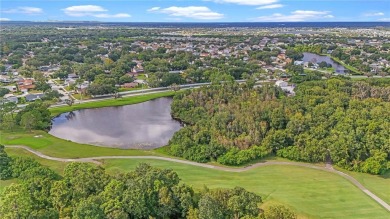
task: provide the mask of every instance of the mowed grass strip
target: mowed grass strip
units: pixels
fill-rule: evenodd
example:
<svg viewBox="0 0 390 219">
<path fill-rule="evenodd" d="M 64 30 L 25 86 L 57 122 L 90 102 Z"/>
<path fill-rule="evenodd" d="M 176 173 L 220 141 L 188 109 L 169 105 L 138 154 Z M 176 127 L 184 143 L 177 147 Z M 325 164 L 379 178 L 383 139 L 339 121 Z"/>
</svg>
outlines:
<svg viewBox="0 0 390 219">
<path fill-rule="evenodd" d="M 66 140 L 61 139 L 53 136 L 43 131 L 35 131 L 29 132 L 20 131 L 16 132 L 1 132 L 0 144 L 9 145 L 22 145 L 30 147 L 35 150 L 39 151 L 49 156 L 64 158 L 77 158 L 98 156 L 119 155 L 131 155 L 135 156 L 146 155 L 156 155 L 156 152 L 144 150 L 124 149 L 94 146 L 85 144 L 81 144 Z"/>
<path fill-rule="evenodd" d="M 236 186 L 240 186 L 262 195 L 266 202 L 279 202 L 291 206 L 301 217 L 316 218 L 389 218 L 389 213 L 373 200 L 345 179 L 335 174 L 327 172 L 304 167 L 292 166 L 284 166 L 278 165 L 261 167 L 246 172 L 234 173 L 198 167 L 166 161 L 154 160 L 105 160 L 104 165 L 108 171 L 114 173 L 132 170 L 141 162 L 148 163 L 154 166 L 162 168 L 170 168 L 177 172 L 182 181 L 196 188 L 200 189 L 205 185 L 211 188 L 223 187 L 224 188 L 232 188 Z"/>
<path fill-rule="evenodd" d="M 166 91 L 168 92 L 163 92 L 147 94 L 144 94 L 136 96 L 126 97 L 114 99 L 107 99 L 78 104 L 76 102 L 74 105 L 70 106 L 64 106 L 51 108 L 49 109 L 52 115 L 52 116 L 56 116 L 62 113 L 68 112 L 76 110 L 92 108 L 98 108 L 112 106 L 120 106 L 134 104 L 143 102 L 151 100 L 162 97 L 165 97 L 172 96 L 176 93 L 173 91 Z"/>
<path fill-rule="evenodd" d="M 32 154 L 30 152 L 20 148 L 6 148 L 6 151 L 9 156 L 14 157 L 30 157 L 34 159 L 43 165 L 48 167 L 50 168 L 59 174 L 63 175 L 63 171 L 67 163 L 50 160 L 44 159 Z"/>
<path fill-rule="evenodd" d="M 388 171 L 384 174 L 379 176 L 377 175 L 373 175 L 355 172 L 338 169 L 352 176 L 360 182 L 360 183 L 386 202 L 390 204 L 390 171 Z"/>
</svg>

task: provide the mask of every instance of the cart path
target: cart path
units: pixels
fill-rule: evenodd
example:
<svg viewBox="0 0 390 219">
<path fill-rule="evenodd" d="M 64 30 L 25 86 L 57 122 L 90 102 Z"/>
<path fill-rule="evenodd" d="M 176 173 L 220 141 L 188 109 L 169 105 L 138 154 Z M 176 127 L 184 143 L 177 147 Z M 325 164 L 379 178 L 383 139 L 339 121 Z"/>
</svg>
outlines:
<svg viewBox="0 0 390 219">
<path fill-rule="evenodd" d="M 390 205 L 374 194 L 366 188 L 353 177 L 343 172 L 334 169 L 331 164 L 326 164 L 325 167 L 306 163 L 302 163 L 283 161 L 269 161 L 261 162 L 251 165 L 245 167 L 237 168 L 218 166 L 207 164 L 199 163 L 191 161 L 159 156 L 100 156 L 96 157 L 76 158 L 64 158 L 52 157 L 44 154 L 38 151 L 34 150 L 29 147 L 21 145 L 7 145 L 4 147 L 11 148 L 17 148 L 26 150 L 39 157 L 50 160 L 62 162 L 88 162 L 98 164 L 103 164 L 97 160 L 114 159 L 150 159 L 161 160 L 179 163 L 201 167 L 229 172 L 242 172 L 250 170 L 258 167 L 274 165 L 285 165 L 298 166 L 321 170 L 337 174 L 342 177 L 346 179 L 371 198 L 390 212 Z"/>
</svg>

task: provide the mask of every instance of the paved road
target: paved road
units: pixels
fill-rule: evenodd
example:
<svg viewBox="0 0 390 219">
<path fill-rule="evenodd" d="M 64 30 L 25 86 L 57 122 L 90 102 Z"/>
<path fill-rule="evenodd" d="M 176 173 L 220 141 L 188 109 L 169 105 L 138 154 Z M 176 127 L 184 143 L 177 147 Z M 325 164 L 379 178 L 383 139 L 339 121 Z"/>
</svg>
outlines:
<svg viewBox="0 0 390 219">
<path fill-rule="evenodd" d="M 152 88 L 140 90 L 136 90 L 130 91 L 119 92 L 120 96 L 123 97 L 127 97 L 144 95 L 148 94 L 159 93 L 168 91 L 173 90 L 169 87 L 159 87 L 157 88 Z M 111 95 L 106 95 L 99 98 L 96 98 L 84 100 L 75 100 L 75 105 L 83 103 L 94 102 L 102 101 L 105 100 L 110 99 L 114 99 L 116 98 Z M 185 89 L 189 89 L 198 88 L 204 86 L 212 84 L 209 82 L 205 82 L 207 83 L 203 83 L 187 84 L 179 85 L 181 90 Z M 60 104 L 55 104 L 50 106 L 50 108 L 52 108 L 64 106 L 69 106 L 65 103 L 58 103 Z M 270 82 L 267 80 L 263 81 L 258 81 L 255 83 L 259 84 L 267 82 Z M 243 83 L 247 80 L 237 80 L 235 81 L 239 83 Z"/>
<path fill-rule="evenodd" d="M 167 157 L 153 156 L 103 156 L 95 157 L 79 158 L 73 159 L 53 157 L 45 155 L 38 151 L 32 149 L 26 146 L 18 145 L 14 145 L 12 146 L 8 145 L 4 147 L 11 148 L 20 148 L 28 151 L 34 154 L 39 157 L 46 159 L 51 160 L 62 162 L 89 162 L 97 164 L 102 164 L 97 160 L 114 159 L 151 159 L 162 160 L 179 163 L 191 165 L 201 167 L 229 172 L 242 172 L 250 170 L 258 167 L 274 165 L 283 165 L 300 166 L 329 172 L 337 174 L 351 182 L 354 185 L 390 212 L 390 205 L 374 194 L 366 188 L 353 177 L 343 172 L 334 169 L 332 165 L 328 164 L 324 167 L 305 163 L 301 163 L 280 161 L 269 161 L 261 162 L 248 166 L 239 168 L 235 168 L 219 166 L 208 164 L 199 163 L 191 161 L 172 158 Z"/>
</svg>

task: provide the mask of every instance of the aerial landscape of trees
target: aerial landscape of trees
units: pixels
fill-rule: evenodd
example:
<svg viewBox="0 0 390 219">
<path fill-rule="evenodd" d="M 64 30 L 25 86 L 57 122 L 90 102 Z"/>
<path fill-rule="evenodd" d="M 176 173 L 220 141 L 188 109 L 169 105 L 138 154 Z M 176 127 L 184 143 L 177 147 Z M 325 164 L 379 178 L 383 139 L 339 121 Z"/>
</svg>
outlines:
<svg viewBox="0 0 390 219">
<path fill-rule="evenodd" d="M 0 145 L 0 179 L 18 179 L 19 183 L 8 186 L 0 197 L 0 218 L 92 218 L 96 219 L 113 218 L 189 218 L 193 219 L 226 218 L 253 218 L 276 219 L 283 215 L 285 219 L 296 218 L 295 214 L 287 207 L 280 205 L 272 205 L 263 209 L 258 206 L 263 202 L 260 196 L 239 187 L 231 189 L 210 189 L 206 187 L 199 191 L 181 182 L 177 173 L 169 169 L 159 169 L 146 164 L 139 164 L 134 171 L 112 175 L 108 173 L 101 167 L 83 163 L 71 163 L 66 166 L 62 176 L 31 158 L 14 157 L 10 158 L 4 150 L 4 146 Z"/>
<path fill-rule="evenodd" d="M 187 124 L 184 128 L 175 133 L 170 142 L 169 151 L 173 155 L 200 162 L 217 161 L 222 164 L 239 165 L 273 154 L 293 160 L 309 162 L 326 162 L 330 160 L 336 165 L 349 170 L 378 174 L 383 173 L 390 168 L 390 128 L 389 112 L 390 106 L 390 92 L 387 79 L 380 82 L 370 81 L 353 81 L 341 78 L 334 78 L 327 80 L 308 81 L 297 86 L 296 96 L 287 98 L 281 89 L 272 85 L 264 85 L 259 88 L 251 89 L 234 83 L 211 86 L 184 92 L 176 95 L 172 104 L 172 116 Z"/>
<path fill-rule="evenodd" d="M 127 218 L 252 219 L 335 218 L 331 215 L 344 215 L 348 218 L 355 218 L 368 209 L 372 219 L 388 212 L 376 203 L 388 202 L 390 196 L 387 191 L 390 169 L 390 81 L 386 75 L 390 74 L 390 46 L 388 26 L 367 28 L 293 27 L 287 25 L 263 28 L 208 24 L 196 27 L 191 24 L 160 24 L 146 23 L 143 27 L 126 23 L 74 22 L 2 22 L 0 53 L 0 218 Z M 134 104 L 162 97 L 173 97 L 170 119 L 167 106 L 159 106 L 152 110 L 166 112 L 170 121 L 176 124 L 179 131 L 168 136 L 159 148 L 149 150 L 100 147 L 58 138 L 49 133 L 55 116 L 76 110 Z M 128 118 L 122 119 L 132 126 L 125 131 L 143 130 L 143 124 Z M 114 127 L 121 132 L 126 128 L 110 120 L 106 127 L 99 125 L 99 129 Z M 354 212 L 347 214 L 343 206 L 362 206 L 366 207 Z M 153 124 L 153 129 L 145 131 L 147 142 L 157 129 Z M 89 131 L 77 130 L 77 134 L 86 139 Z M 157 116 L 139 116 L 137 111 L 135 116 L 154 120 Z M 74 113 L 58 119 L 75 119 Z M 371 200 L 365 189 L 378 197 Z M 126 136 L 125 141 L 134 141 L 133 137 Z M 103 134 L 99 137 L 119 138 Z M 117 109 L 114 116 L 123 116 Z M 347 70 L 342 72 L 334 63 Z M 201 87 L 193 84 L 208 83 Z M 152 161 L 145 156 L 155 156 Z M 65 163 L 59 161 L 83 161 Z M 78 116 L 78 120 L 88 121 Z"/>
<path fill-rule="evenodd" d="M 22 109 L 18 109 L 16 103 L 10 102 L 0 104 L 0 121 L 2 125 L 2 130 L 12 131 L 19 127 L 25 129 L 26 131 L 37 130 L 48 130 L 51 125 L 51 115 L 48 109 L 50 104 L 47 102 L 41 101 L 37 101 L 28 105 Z"/>
</svg>

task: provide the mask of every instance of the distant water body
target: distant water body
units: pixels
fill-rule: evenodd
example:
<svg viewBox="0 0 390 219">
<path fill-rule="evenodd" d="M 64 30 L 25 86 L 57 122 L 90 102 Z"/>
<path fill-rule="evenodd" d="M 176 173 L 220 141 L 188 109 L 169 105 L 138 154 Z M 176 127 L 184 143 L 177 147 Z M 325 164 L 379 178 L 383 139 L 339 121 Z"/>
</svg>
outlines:
<svg viewBox="0 0 390 219">
<path fill-rule="evenodd" d="M 279 27 L 294 28 L 302 28 L 306 27 L 317 28 L 362 28 L 385 27 L 390 27 L 390 22 L 209 22 L 205 23 L 187 22 L 38 22 L 16 21 L 6 21 L 4 22 L 0 22 L 3 25 L 43 25 L 66 26 L 115 26 L 138 27 L 182 28 L 275 28 Z"/>
<path fill-rule="evenodd" d="M 328 56 L 323 56 L 311 53 L 304 52 L 304 56 L 302 60 L 305 62 L 318 63 L 324 61 L 328 64 L 331 64 L 334 69 L 336 73 L 341 74 L 345 74 L 347 70 L 345 67 L 339 64 L 334 61 Z"/>
</svg>

